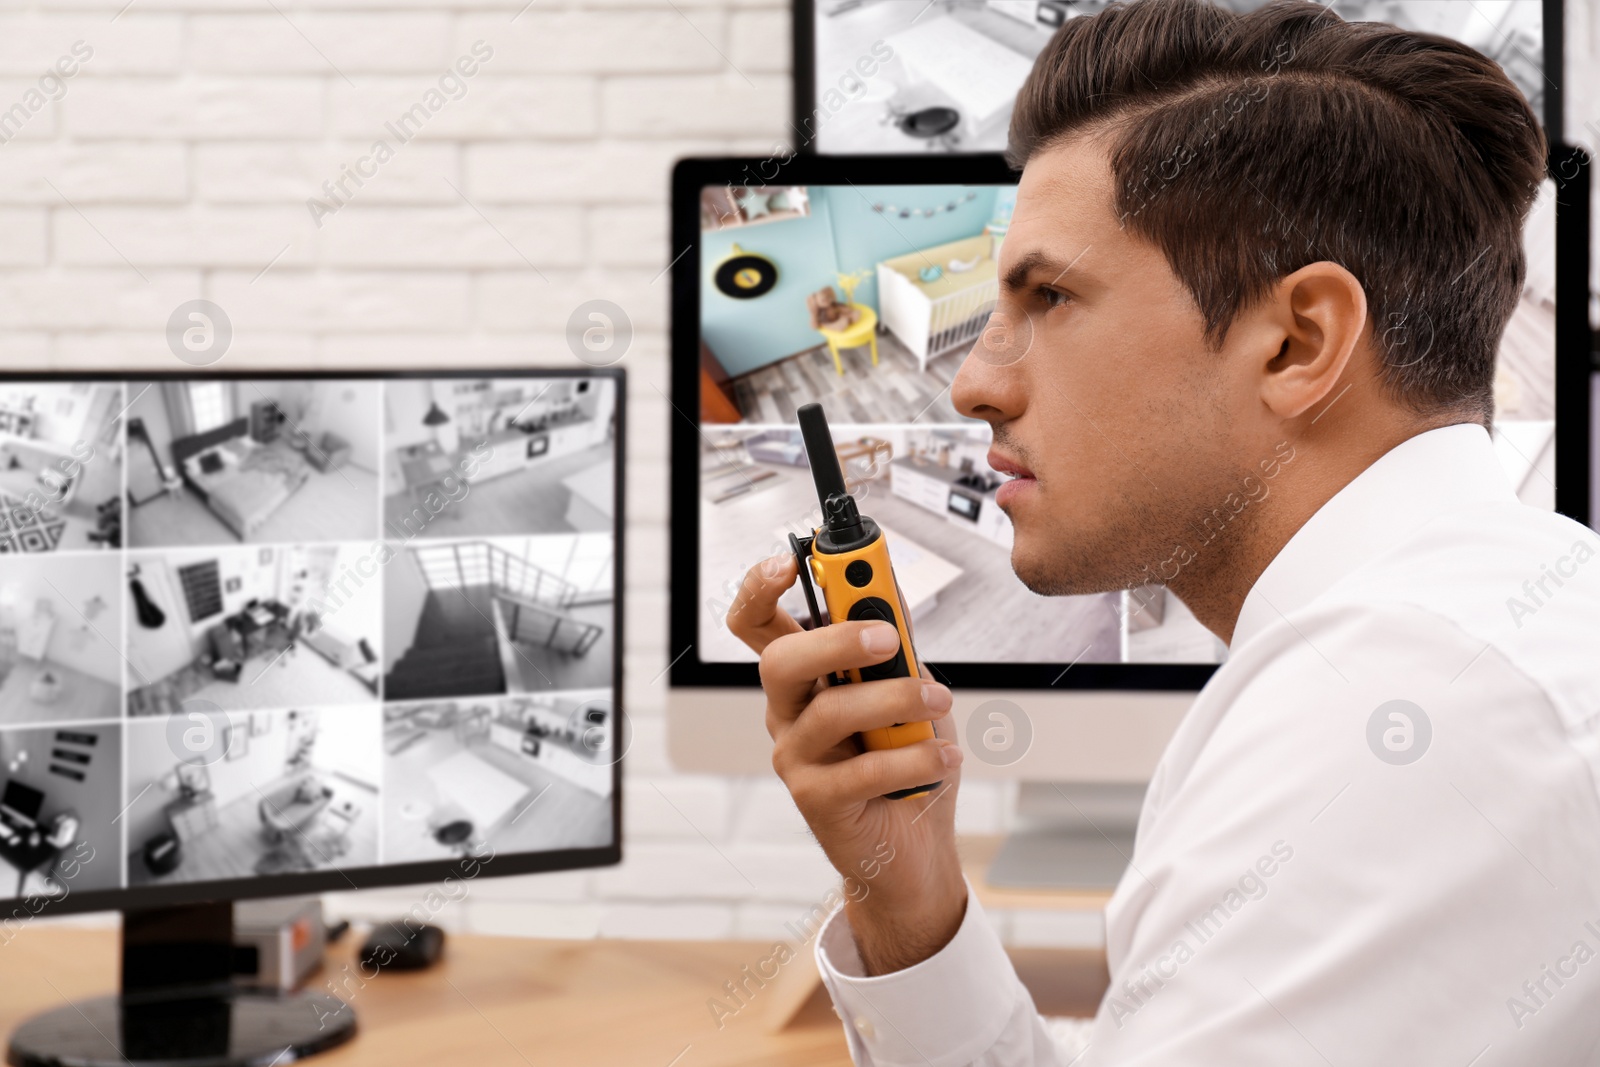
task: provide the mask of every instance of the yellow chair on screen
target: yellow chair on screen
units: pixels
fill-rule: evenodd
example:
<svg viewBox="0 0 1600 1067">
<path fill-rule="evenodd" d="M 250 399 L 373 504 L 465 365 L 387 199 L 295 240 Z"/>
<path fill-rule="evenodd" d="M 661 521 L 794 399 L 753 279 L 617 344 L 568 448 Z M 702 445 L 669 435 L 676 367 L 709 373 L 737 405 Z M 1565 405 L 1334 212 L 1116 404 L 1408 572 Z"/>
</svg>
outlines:
<svg viewBox="0 0 1600 1067">
<path fill-rule="evenodd" d="M 878 366 L 878 352 L 876 340 L 877 315 L 872 308 L 861 304 L 849 304 L 859 314 L 856 322 L 842 329 L 818 328 L 828 344 L 838 375 L 843 376 L 840 348 L 857 348 L 865 345 L 870 347 L 872 366 Z"/>
</svg>

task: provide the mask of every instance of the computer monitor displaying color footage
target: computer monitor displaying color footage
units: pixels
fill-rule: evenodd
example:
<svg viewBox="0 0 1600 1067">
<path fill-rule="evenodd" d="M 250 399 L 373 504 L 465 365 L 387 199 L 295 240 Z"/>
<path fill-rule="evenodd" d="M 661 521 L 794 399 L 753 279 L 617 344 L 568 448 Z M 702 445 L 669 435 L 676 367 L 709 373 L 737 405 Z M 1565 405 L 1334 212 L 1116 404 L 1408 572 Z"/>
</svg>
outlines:
<svg viewBox="0 0 1600 1067">
<path fill-rule="evenodd" d="M 1052 35 L 1067 22 L 1102 11 L 1110 0 L 794 0 L 795 85 L 793 126 L 797 150 L 821 153 L 975 153 L 1003 151 L 1016 94 Z M 1560 36 L 1562 0 L 1332 0 L 1326 5 L 1347 21 L 1381 21 L 1462 41 L 1498 62 L 1541 116 L 1549 116 L 1561 81 L 1561 63 L 1545 63 L 1547 44 Z M 1219 6 L 1243 13 L 1261 6 L 1265 0 L 1214 0 Z M 1560 130 L 1559 119 L 1546 117 L 1547 129 Z"/>
<path fill-rule="evenodd" d="M 0 881 L 0 896 L 65 910 L 277 895 L 431 880 L 461 867 L 508 873 L 615 862 L 621 725 L 618 703 L 622 375 L 612 370 L 382 374 L 11 377 L 0 385 L 0 857 L 16 881 Z"/>
<path fill-rule="evenodd" d="M 1161 584 L 1089 596 L 1042 597 L 1026 589 L 1010 568 L 1011 524 L 993 496 L 1002 476 L 988 466 L 989 426 L 956 413 L 949 386 L 997 300 L 997 265 L 1013 212 L 1016 188 L 999 177 L 980 183 L 910 184 L 930 163 L 907 166 L 880 157 L 812 158 L 789 163 L 794 185 L 712 184 L 716 176 L 755 173 L 725 161 L 701 164 L 698 287 L 693 301 L 699 369 L 698 469 L 693 500 L 674 499 L 696 512 L 698 593 L 692 641 L 701 664 L 748 663 L 754 655 L 728 631 L 725 617 L 744 571 L 820 521 L 794 411 L 805 402 L 820 401 L 828 413 L 841 463 L 862 510 L 884 526 L 921 657 L 934 663 L 1036 665 L 1031 671 L 982 674 L 980 680 L 1026 675 L 1029 685 L 1048 685 L 1075 664 L 1066 681 L 1138 687 L 1167 678 L 1196 678 L 1167 666 L 1217 664 L 1227 649 Z M 1554 188 L 1548 182 L 1526 226 L 1528 283 L 1503 337 L 1495 383 L 1495 447 L 1520 497 L 1543 508 L 1555 507 L 1555 323 Z M 810 617 L 798 588 L 782 604 L 798 620 Z M 1154 670 L 1107 672 L 1094 665 L 1146 665 Z M 1293 447 L 1274 461 L 1274 474 L 1293 465 Z M 896 184 L 863 179 L 863 173 L 895 175 Z"/>
</svg>

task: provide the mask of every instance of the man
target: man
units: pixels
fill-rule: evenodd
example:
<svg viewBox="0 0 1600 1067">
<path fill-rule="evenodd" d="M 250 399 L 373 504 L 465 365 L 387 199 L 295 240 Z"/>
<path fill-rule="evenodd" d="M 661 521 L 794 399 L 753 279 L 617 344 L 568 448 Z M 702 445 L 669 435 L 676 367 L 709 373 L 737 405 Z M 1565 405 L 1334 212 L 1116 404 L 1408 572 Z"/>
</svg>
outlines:
<svg viewBox="0 0 1600 1067">
<path fill-rule="evenodd" d="M 1530 107 L 1495 64 L 1461 44 L 1380 24 L 1347 24 L 1319 4 L 1292 0 L 1239 16 L 1193 0 L 1137 0 L 1068 22 L 1042 55 L 1016 103 L 1010 150 L 1022 173 L 994 321 L 951 387 L 958 410 L 993 427 L 992 466 L 1015 476 L 997 497 L 1015 526 L 1014 570 L 1036 592 L 1055 595 L 1114 591 L 1159 577 L 1231 651 L 1170 742 L 1149 789 L 1130 866 L 1106 911 L 1109 987 L 1082 1062 L 1123 1065 L 1585 1064 L 1600 1052 L 1600 538 L 1575 522 L 1518 503 L 1489 439 L 1495 352 L 1525 279 L 1522 226 L 1544 173 L 1545 143 Z M 775 766 L 833 865 L 851 875 L 887 840 L 896 856 L 818 934 L 818 959 L 858 1063 L 887 1067 L 1065 1064 L 960 872 L 952 830 L 961 755 L 946 719 L 952 694 L 932 680 L 898 679 L 826 689 L 824 674 L 888 659 L 896 639 L 885 624 L 849 623 L 803 633 L 775 600 L 795 580 L 793 561 L 778 556 L 750 572 L 730 624 L 760 656 Z M 930 719 L 941 737 L 899 750 L 862 753 L 855 732 Z M 948 788 L 932 798 L 888 802 L 881 795 L 942 777 Z"/>
</svg>

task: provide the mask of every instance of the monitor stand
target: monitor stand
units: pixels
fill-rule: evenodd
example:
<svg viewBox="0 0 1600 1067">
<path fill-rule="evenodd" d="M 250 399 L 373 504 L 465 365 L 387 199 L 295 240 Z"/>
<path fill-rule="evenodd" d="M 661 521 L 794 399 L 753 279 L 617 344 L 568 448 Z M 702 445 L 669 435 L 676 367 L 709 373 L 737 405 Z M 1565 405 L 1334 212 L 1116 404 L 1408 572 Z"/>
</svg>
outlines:
<svg viewBox="0 0 1600 1067">
<path fill-rule="evenodd" d="M 1109 891 L 1115 888 L 1132 857 L 1134 833 L 1145 790 L 1144 784 L 1023 782 L 1019 788 L 1016 827 L 1004 841 L 985 875 L 986 883 L 997 888 L 1084 891 Z"/>
<path fill-rule="evenodd" d="M 315 992 L 288 993 L 235 986 L 232 902 L 213 902 L 198 905 L 125 911 L 123 916 L 121 993 L 68 1004 L 25 1021 L 11 1036 L 7 1062 L 15 1067 L 260 1067 L 293 1061 L 340 1045 L 355 1035 L 355 1015 L 349 1006 L 331 995 Z"/>
</svg>

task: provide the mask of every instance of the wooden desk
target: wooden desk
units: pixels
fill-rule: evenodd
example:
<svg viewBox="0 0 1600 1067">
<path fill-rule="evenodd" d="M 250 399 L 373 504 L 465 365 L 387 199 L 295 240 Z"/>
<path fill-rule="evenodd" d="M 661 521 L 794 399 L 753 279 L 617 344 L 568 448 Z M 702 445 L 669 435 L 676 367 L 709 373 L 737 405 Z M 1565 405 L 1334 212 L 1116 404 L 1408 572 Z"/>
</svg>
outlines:
<svg viewBox="0 0 1600 1067">
<path fill-rule="evenodd" d="M 448 940 L 445 963 L 427 972 L 383 975 L 363 983 L 350 960 L 358 941 L 352 933 L 332 949 L 320 980 L 332 980 L 358 1014 L 361 1032 L 352 1043 L 309 1062 L 328 1067 L 469 1064 L 479 1067 L 526 1067 L 530 1064 L 611 1067 L 622 1064 L 693 1067 L 747 1067 L 752 1064 L 800 1067 L 847 1067 L 849 1060 L 840 1024 L 824 995 L 813 996 L 785 1030 L 769 1033 L 760 1010 L 771 987 L 757 991 L 746 1008 L 717 1026 L 706 1003 L 747 965 L 753 968 L 772 952 L 766 942 L 553 941 L 461 936 Z M 34 924 L 20 928 L 11 944 L 0 946 L 0 1027 L 8 1034 L 23 1018 L 73 999 L 103 994 L 113 986 L 117 969 L 116 938 L 112 931 L 51 928 Z M 1019 972 L 1043 979 L 1035 998 L 1044 1012 L 1091 1011 L 1103 985 L 1079 954 L 1027 950 L 1018 955 Z M 807 953 L 785 967 L 809 966 Z"/>
</svg>

